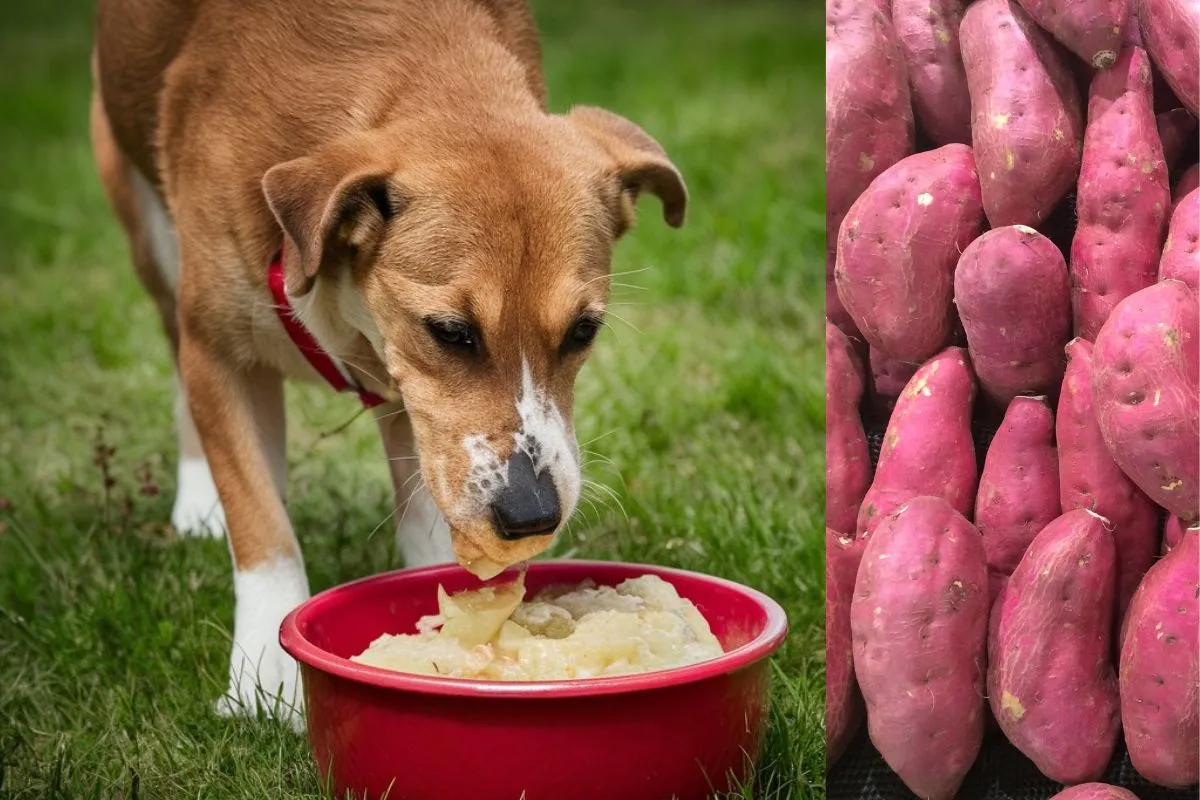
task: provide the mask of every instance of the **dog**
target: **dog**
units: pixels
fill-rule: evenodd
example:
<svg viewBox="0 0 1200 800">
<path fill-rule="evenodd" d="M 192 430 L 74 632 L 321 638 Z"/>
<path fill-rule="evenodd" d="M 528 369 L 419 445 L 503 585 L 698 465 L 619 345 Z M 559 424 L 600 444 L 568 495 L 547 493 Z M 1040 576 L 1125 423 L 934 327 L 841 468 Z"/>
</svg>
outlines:
<svg viewBox="0 0 1200 800">
<path fill-rule="evenodd" d="M 91 134 L 100 180 L 129 241 L 134 268 L 158 309 L 177 369 L 178 486 L 171 521 L 183 535 L 226 535 L 232 556 L 235 609 L 228 692 L 216 704 L 224 714 L 263 712 L 298 721 L 303 703 L 296 664 L 278 646 L 282 617 L 310 595 L 302 554 L 286 510 L 283 379 L 325 379 L 374 409 L 396 494 L 398 548 L 408 566 L 456 561 L 485 579 L 544 550 L 577 505 L 582 480 L 573 422 L 573 383 L 604 320 L 613 245 L 633 225 L 638 196 L 656 194 L 668 225 L 681 226 L 689 197 L 681 174 L 658 143 L 634 123 L 603 109 L 578 105 L 565 114 L 548 113 L 537 30 L 530 10 L 517 0 L 99 0 L 92 63 Z"/>
</svg>

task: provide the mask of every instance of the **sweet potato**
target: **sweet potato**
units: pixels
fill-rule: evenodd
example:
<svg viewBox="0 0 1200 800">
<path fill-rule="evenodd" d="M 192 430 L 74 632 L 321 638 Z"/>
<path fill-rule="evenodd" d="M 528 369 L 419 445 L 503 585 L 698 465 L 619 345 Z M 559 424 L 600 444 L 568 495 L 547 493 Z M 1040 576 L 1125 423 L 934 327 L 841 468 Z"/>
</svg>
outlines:
<svg viewBox="0 0 1200 800">
<path fill-rule="evenodd" d="M 925 496 L 912 499 L 886 518 L 867 542 L 857 579 L 851 609 L 855 671 L 866 703 L 869 737 L 892 769 L 916 795 L 927 800 L 951 800 L 982 746 L 984 718 L 983 684 L 987 617 L 987 577 L 982 538 L 966 519 L 940 498 Z"/>
<path fill-rule="evenodd" d="M 874 413 L 884 421 L 889 418 L 895 405 L 905 386 L 919 367 L 921 363 L 904 361 L 890 358 L 877 349 L 871 348 L 869 352 L 869 361 L 871 372 L 872 391 L 870 392 L 871 406 Z"/>
<path fill-rule="evenodd" d="M 970 147 L 955 144 L 907 157 L 881 174 L 851 206 L 839 231 L 835 272 L 839 297 L 869 344 L 891 357 L 918 362 L 931 357 L 949 342 L 953 318 L 953 274 L 959 253 L 981 232 L 983 221 L 978 178 Z"/>
<path fill-rule="evenodd" d="M 1117 620 L 1122 619 L 1130 599 L 1145 572 L 1154 561 L 1158 529 L 1158 510 L 1154 503 L 1129 479 L 1113 459 L 1101 433 L 1092 402 L 1092 344 L 1082 339 L 1074 339 L 1066 348 L 1069 360 L 1058 405 L 1056 427 L 1060 476 L 1061 506 L 1064 512 L 1079 508 L 1090 509 L 1113 522 L 1118 561 Z"/>
<path fill-rule="evenodd" d="M 1036 536 L 1008 582 L 993 613 L 1000 614 L 989 647 L 988 694 L 992 710 L 1007 738 L 1050 779 L 1067 784 L 1098 780 L 1102 776 L 1115 748 L 1120 724 L 1116 678 L 1111 661 L 1116 561 L 1116 551 L 1108 521 L 1084 509 L 1065 512 Z"/>
<path fill-rule="evenodd" d="M 1133 599 L 1125 624 L 1120 660 L 1120 697 L 1125 739 L 1134 768 L 1147 779 L 1162 786 L 1183 788 L 1195 785 L 1200 778 L 1200 726 L 1198 722 L 1198 701 L 1200 697 L 1200 670 L 1198 664 L 1200 602 L 1200 528 L 1187 531 L 1179 545 L 1150 569 Z"/>
<path fill-rule="evenodd" d="M 1179 178 L 1172 192 L 1172 213 L 1182 199 L 1200 186 L 1200 164 L 1192 164 Z"/>
<path fill-rule="evenodd" d="M 860 415 L 860 404 L 864 393 L 865 377 L 863 368 L 845 335 L 831 323 L 826 323 L 826 526 L 842 533 L 853 534 L 860 505 L 871 481 L 871 466 L 867 442 Z"/>
<path fill-rule="evenodd" d="M 874 478 L 860 509 L 856 531 L 858 536 L 869 536 L 882 518 L 913 497 L 928 495 L 940 496 L 965 517 L 970 517 L 973 509 L 978 474 L 970 424 L 976 390 L 974 378 L 964 349 L 951 347 L 941 352 L 918 369 L 901 394 L 887 426 Z"/>
<path fill-rule="evenodd" d="M 1053 413 L 1044 398 L 1016 397 L 1009 405 L 1002 424 L 988 449 L 981 474 L 975 508 L 975 524 L 982 535 L 987 557 L 991 590 L 990 598 L 994 600 L 1000 586 L 1015 569 L 1029 544 L 1038 533 L 1061 514 L 1057 452 L 1053 441 L 1055 426 Z"/>
<path fill-rule="evenodd" d="M 965 330 L 970 354 L 983 391 L 1002 408 L 1017 394 L 1043 394 L 1053 392 L 1059 386 L 1065 365 L 1064 346 L 1070 336 L 1070 290 L 1067 267 L 1058 248 L 1048 239 L 1030 227 L 1019 225 L 996 228 L 980 236 L 963 250 L 954 277 L 954 300 Z"/>
<path fill-rule="evenodd" d="M 972 105 L 972 141 L 981 181 L 983 204 L 992 227 L 1020 224 L 1036 227 L 1045 220 L 1072 187 L 1079 173 L 1083 129 L 1080 95 L 1064 57 L 1015 0 L 979 0 L 968 7 L 960 27 L 960 42 Z"/>
<path fill-rule="evenodd" d="M 1194 0 L 1140 0 L 1137 13 L 1140 33 L 1151 58 L 1178 99 L 1194 114 L 1200 113 L 1200 5 Z"/>
<path fill-rule="evenodd" d="M 850 620 L 850 607 L 857 573 L 865 544 L 864 540 L 826 528 L 826 757 L 829 764 L 835 762 L 845 750 L 861 724 L 864 712 L 863 703 L 853 668 Z"/>
<path fill-rule="evenodd" d="M 1117 464 L 1156 503 L 1189 523 L 1200 517 L 1200 400 L 1197 393 L 1200 374 L 1200 313 L 1196 292 L 1180 281 L 1165 280 L 1133 294 L 1116 307 L 1097 338 L 1093 353 L 1093 402 L 1099 426 L 1109 450 Z"/>
<path fill-rule="evenodd" d="M 927 137 L 936 145 L 955 143 L 971 144 L 971 106 L 959 44 L 958 31 L 964 5 L 963 0 L 891 0 L 893 21 L 901 51 L 905 60 L 916 122 Z"/>
<path fill-rule="evenodd" d="M 1179 280 L 1195 290 L 1200 289 L 1200 190 L 1193 190 L 1178 203 L 1173 212 L 1159 263 L 1158 280 Z"/>
<path fill-rule="evenodd" d="M 914 124 L 905 65 L 890 21 L 881 10 L 888 0 L 826 0 L 826 228 L 828 248 L 832 249 L 846 211 L 876 176 L 914 150 Z"/>
<path fill-rule="evenodd" d="M 1091 782 L 1069 787 L 1054 795 L 1050 800 L 1138 800 L 1137 796 L 1127 789 L 1107 784 Z"/>
<path fill-rule="evenodd" d="M 1095 69 L 1107 69 L 1115 62 L 1122 43 L 1123 35 L 1130 13 L 1129 0 L 1087 0 L 1083 2 L 1068 0 L 1020 0 L 1021 4 L 1035 22 Z"/>
<path fill-rule="evenodd" d="M 1178 516 L 1172 515 L 1167 518 L 1163 533 L 1161 552 L 1164 556 L 1180 544 L 1187 529 L 1181 519 Z M 1200 530 L 1200 523 L 1194 523 L 1191 528 L 1195 530 Z"/>
<path fill-rule="evenodd" d="M 1163 149 L 1164 160 L 1168 171 L 1172 170 L 1185 151 L 1195 155 L 1196 145 L 1197 119 L 1184 108 L 1176 108 L 1156 115 L 1156 126 Z"/>
<path fill-rule="evenodd" d="M 1170 203 L 1168 179 L 1152 107 L 1150 61 L 1143 50 L 1127 46 L 1111 69 L 1098 73 L 1092 84 L 1076 205 L 1079 221 L 1071 249 L 1072 301 L 1075 335 L 1092 341 L 1112 310 L 1121 300 L 1156 281 L 1159 251 Z"/>
</svg>

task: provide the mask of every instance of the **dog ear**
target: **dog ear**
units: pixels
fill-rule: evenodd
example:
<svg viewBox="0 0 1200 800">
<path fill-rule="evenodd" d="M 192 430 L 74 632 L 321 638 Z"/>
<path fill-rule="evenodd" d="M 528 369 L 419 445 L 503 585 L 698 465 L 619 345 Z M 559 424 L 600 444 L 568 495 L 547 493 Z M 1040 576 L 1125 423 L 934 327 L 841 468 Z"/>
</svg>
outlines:
<svg viewBox="0 0 1200 800">
<path fill-rule="evenodd" d="M 273 166 L 263 176 L 262 187 L 268 205 L 285 234 L 285 246 L 290 245 L 289 258 L 284 259 L 285 283 L 289 295 L 300 296 L 310 291 L 319 271 L 349 260 L 376 245 L 382 236 L 385 226 L 403 204 L 403 199 L 390 183 L 391 170 L 355 162 L 348 156 L 333 151 L 303 157 Z"/>
<path fill-rule="evenodd" d="M 688 197 L 683 178 L 660 145 L 642 129 L 627 119 L 601 108 L 586 106 L 575 106 L 568 114 L 568 119 L 578 128 L 604 149 L 617 165 L 617 175 L 626 198 L 622 203 L 619 233 L 629 227 L 633 222 L 632 206 L 642 191 L 650 191 L 662 201 L 664 220 L 671 226 L 677 228 L 683 225 Z"/>
</svg>

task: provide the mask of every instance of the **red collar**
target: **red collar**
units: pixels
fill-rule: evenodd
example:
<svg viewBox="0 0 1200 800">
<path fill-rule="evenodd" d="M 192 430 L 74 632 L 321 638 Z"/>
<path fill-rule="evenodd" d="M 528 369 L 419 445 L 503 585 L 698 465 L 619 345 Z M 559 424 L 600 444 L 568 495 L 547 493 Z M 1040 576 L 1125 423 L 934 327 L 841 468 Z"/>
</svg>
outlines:
<svg viewBox="0 0 1200 800">
<path fill-rule="evenodd" d="M 271 259 L 267 279 L 275 302 L 275 309 L 284 328 L 299 351 L 309 363 L 336 391 L 356 393 L 364 407 L 371 408 L 383 404 L 386 400 L 361 386 L 344 366 L 323 349 L 308 330 L 296 317 L 286 293 L 282 265 L 282 250 Z"/>
</svg>

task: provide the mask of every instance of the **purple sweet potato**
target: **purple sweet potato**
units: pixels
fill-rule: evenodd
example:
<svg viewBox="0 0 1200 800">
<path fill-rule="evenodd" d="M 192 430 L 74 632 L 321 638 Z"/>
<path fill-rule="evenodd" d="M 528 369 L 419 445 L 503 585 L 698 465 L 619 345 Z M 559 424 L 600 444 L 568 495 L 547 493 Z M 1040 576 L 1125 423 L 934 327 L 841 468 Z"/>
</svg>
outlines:
<svg viewBox="0 0 1200 800">
<path fill-rule="evenodd" d="M 1075 335 L 1092 341 L 1113 309 L 1121 300 L 1156 281 L 1159 251 L 1170 204 L 1168 179 L 1152 107 L 1150 62 L 1144 51 L 1135 47 L 1125 47 L 1113 68 L 1098 73 L 1092 84 L 1081 174 L 1077 190 L 1076 206 L 1079 222 L 1071 249 L 1072 301 Z"/>
<path fill-rule="evenodd" d="M 1094 69 L 1107 69 L 1115 62 L 1122 43 L 1125 28 L 1131 12 L 1129 0 L 1020 0 L 1021 4 L 1034 21 Z"/>
<path fill-rule="evenodd" d="M 953 323 L 953 275 L 959 254 L 981 232 L 983 221 L 978 178 L 970 147 L 958 143 L 905 158 L 879 176 L 851 207 L 839 231 L 835 275 L 839 297 L 869 344 L 892 358 L 919 362 L 932 356 L 948 343 Z"/>
<path fill-rule="evenodd" d="M 963 348 L 952 347 L 943 351 L 923 365 L 906 385 L 889 420 L 872 484 L 863 501 L 857 522 L 857 536 L 870 536 L 882 518 L 913 497 L 928 495 L 939 495 L 966 518 L 972 516 L 978 473 L 970 424 L 976 389 L 974 377 Z"/>
<path fill-rule="evenodd" d="M 1193 190 L 1178 203 L 1173 212 L 1159 263 L 1158 280 L 1179 280 L 1195 290 L 1200 289 L 1200 190 Z"/>
<path fill-rule="evenodd" d="M 971 105 L 959 44 L 958 31 L 964 5 L 963 0 L 891 0 L 893 23 L 906 64 L 916 122 L 927 137 L 936 145 L 955 143 L 971 144 Z"/>
<path fill-rule="evenodd" d="M 995 636 L 989 641 L 988 695 L 992 710 L 1007 738 L 1051 780 L 1070 785 L 1101 778 L 1116 746 L 1120 724 L 1116 678 L 1111 660 L 1116 569 L 1116 551 L 1108 521 L 1082 508 L 1065 513 L 1037 535 L 1011 577 L 996 608 Z"/>
<path fill-rule="evenodd" d="M 1058 405 L 1056 425 L 1061 498 L 1063 512 L 1078 508 L 1089 509 L 1112 521 L 1118 560 L 1117 619 L 1122 619 L 1129 602 L 1143 575 L 1154 561 L 1158 529 L 1158 508 L 1125 474 L 1113 459 L 1102 436 L 1092 403 L 1092 344 L 1082 339 L 1074 339 L 1066 348 L 1069 360 Z"/>
<path fill-rule="evenodd" d="M 1194 154 L 1196 147 L 1197 119 L 1184 108 L 1176 108 L 1156 115 L 1156 126 L 1163 149 L 1164 160 L 1168 171 L 1172 170 L 1185 151 Z"/>
<path fill-rule="evenodd" d="M 970 355 L 983 391 L 1003 409 L 1016 394 L 1051 394 L 1060 383 L 1065 365 L 1063 348 L 1070 335 L 1070 289 L 1067 268 L 1060 250 L 1050 240 L 1030 227 L 1021 225 L 996 228 L 975 239 L 962 253 L 954 277 L 955 303 L 966 333 Z"/>
<path fill-rule="evenodd" d="M 842 332 L 830 322 L 826 325 L 826 526 L 842 533 L 853 534 L 861 502 L 871 482 L 871 466 L 867 442 L 860 415 L 860 407 L 865 385 L 864 370 L 850 343 Z"/>
<path fill-rule="evenodd" d="M 855 672 L 865 700 L 870 739 L 891 768 L 915 794 L 927 800 L 951 800 L 980 750 L 984 728 L 984 663 L 988 613 L 986 565 L 981 536 L 969 522 L 941 498 L 924 496 L 911 499 L 886 518 L 866 544 L 855 587 L 851 613 Z"/>
<path fill-rule="evenodd" d="M 826 528 L 826 757 L 829 764 L 834 763 L 846 749 L 862 722 L 864 709 L 853 667 L 850 609 L 857 573 L 865 544 L 864 540 Z"/>
<path fill-rule="evenodd" d="M 1200 164 L 1192 164 L 1179 178 L 1172 192 L 1172 213 L 1182 199 L 1200 186 Z"/>
<path fill-rule="evenodd" d="M 1200 383 L 1200 312 L 1196 292 L 1180 281 L 1165 280 L 1133 294 L 1116 307 L 1097 338 L 1093 353 L 1093 402 L 1099 426 L 1109 450 L 1117 464 L 1153 501 L 1190 523 L 1200 517 L 1200 401 L 1197 390 Z"/>
<path fill-rule="evenodd" d="M 871 383 L 870 402 L 873 413 L 879 418 L 885 421 L 889 418 L 904 388 L 920 366 L 918 362 L 909 362 L 890 358 L 876 348 L 870 348 L 869 353 L 869 361 L 871 372 Z"/>
<path fill-rule="evenodd" d="M 1163 533 L 1161 552 L 1164 556 L 1180 544 L 1187 529 L 1181 519 L 1178 516 L 1172 515 L 1167 518 Z M 1200 523 L 1194 523 L 1191 528 L 1195 530 L 1200 530 Z"/>
<path fill-rule="evenodd" d="M 1054 415 L 1044 398 L 1016 397 L 1009 405 L 1002 424 L 989 446 L 981 473 L 975 508 L 975 524 L 982 535 L 989 568 L 990 598 L 994 600 L 1000 586 L 1012 574 L 1029 544 L 1040 531 L 1061 515 L 1057 452 L 1053 441 L 1055 428 Z"/>
<path fill-rule="evenodd" d="M 1127 789 L 1102 783 L 1091 782 L 1069 787 L 1054 795 L 1050 800 L 1139 800 L 1137 796 Z"/>
<path fill-rule="evenodd" d="M 1079 172 L 1083 132 L 1082 103 L 1072 74 L 1056 44 L 1041 31 L 1015 0 L 979 0 L 968 7 L 960 27 L 960 42 L 972 105 L 972 138 L 987 218 L 993 227 L 1020 224 L 1036 227 L 1044 221 L 1074 185 Z"/>
<path fill-rule="evenodd" d="M 1200 529 L 1188 529 L 1179 545 L 1149 570 L 1133 599 L 1126 619 L 1120 659 L 1121 715 L 1131 762 L 1139 774 L 1158 785 L 1181 788 L 1192 786 L 1200 779 L 1200 728 L 1197 709 L 1200 702 L 1200 670 L 1198 666 L 1200 594 Z"/>
<path fill-rule="evenodd" d="M 892 24 L 880 8 L 887 5 L 886 0 L 826 0 L 826 228 L 828 248 L 833 248 L 845 212 L 878 174 L 914 151 L 914 122 L 905 67 Z"/>
<path fill-rule="evenodd" d="M 1176 96 L 1193 114 L 1200 113 L 1200 4 L 1195 0 L 1140 0 L 1137 13 L 1140 33 L 1151 58 Z"/>
</svg>

